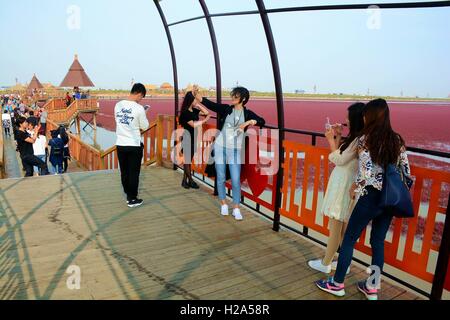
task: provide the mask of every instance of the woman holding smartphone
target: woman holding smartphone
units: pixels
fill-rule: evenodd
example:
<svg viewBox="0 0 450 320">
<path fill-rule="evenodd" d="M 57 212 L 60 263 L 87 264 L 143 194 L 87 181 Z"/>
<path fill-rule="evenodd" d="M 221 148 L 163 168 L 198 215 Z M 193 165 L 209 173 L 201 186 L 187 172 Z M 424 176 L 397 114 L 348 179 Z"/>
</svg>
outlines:
<svg viewBox="0 0 450 320">
<path fill-rule="evenodd" d="M 324 215 L 329 217 L 329 236 L 326 250 L 323 259 L 309 260 L 308 265 L 314 269 L 326 273 L 330 273 L 332 269 L 336 269 L 336 264 L 332 261 L 343 238 L 349 217 L 353 208 L 354 202 L 350 197 L 348 191 L 355 180 L 357 169 L 357 138 L 359 134 L 364 127 L 363 114 L 364 103 L 354 103 L 348 109 L 348 114 L 346 124 L 349 128 L 349 135 L 342 139 L 342 125 L 335 125 L 330 127 L 327 122 L 325 135 L 330 147 L 331 151 L 329 155 L 329 160 L 336 165 L 330 176 L 325 194 L 321 211 Z"/>
<path fill-rule="evenodd" d="M 191 169 L 191 165 L 193 157 L 196 151 L 197 139 L 197 128 L 201 126 L 209 120 L 210 116 L 208 110 L 199 103 L 195 98 L 192 92 L 188 91 L 185 96 L 182 105 L 179 120 L 179 124 L 184 128 L 182 144 L 182 147 L 184 159 L 184 173 L 182 183 L 181 185 L 186 189 L 191 188 L 197 189 L 200 187 L 192 180 Z M 199 115 L 207 116 L 203 120 L 199 121 Z"/>
<path fill-rule="evenodd" d="M 350 197 L 355 199 L 360 196 L 350 218 L 341 247 L 335 274 L 326 280 L 316 281 L 317 288 L 337 296 L 345 296 L 344 281 L 347 269 L 351 263 L 355 243 L 369 223 L 372 222 L 370 240 L 372 255 L 371 271 L 382 273 L 384 262 L 384 242 L 393 217 L 392 213 L 385 208 L 380 206 L 381 192 L 384 182 L 384 168 L 391 164 L 395 165 L 406 181 L 409 188 L 411 187 L 410 169 L 406 152 L 405 143 L 401 136 L 392 129 L 390 121 L 389 110 L 387 103 L 384 99 L 375 99 L 366 104 L 363 114 L 365 126 L 357 140 L 358 160 L 358 173 L 355 182 L 350 189 Z M 378 300 L 378 284 L 371 283 L 370 279 L 357 282 L 357 288 L 370 300 Z"/>
</svg>

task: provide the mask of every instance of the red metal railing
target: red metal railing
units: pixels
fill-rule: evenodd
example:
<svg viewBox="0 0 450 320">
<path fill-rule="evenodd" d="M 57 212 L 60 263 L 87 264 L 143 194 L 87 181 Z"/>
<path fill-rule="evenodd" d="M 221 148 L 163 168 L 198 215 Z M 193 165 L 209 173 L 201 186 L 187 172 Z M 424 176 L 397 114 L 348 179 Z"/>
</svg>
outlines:
<svg viewBox="0 0 450 320">
<path fill-rule="evenodd" d="M 435 220 L 438 214 L 445 216 L 448 204 L 445 204 L 444 185 L 450 183 L 450 173 L 412 166 L 411 171 L 415 179 L 415 183 L 412 191 L 412 197 L 416 216 L 411 219 L 394 219 L 391 238 L 385 241 L 385 260 L 387 264 L 432 284 L 434 276 L 433 268 L 430 266 L 432 258 L 439 251 L 440 237 L 437 227 L 444 224 Z M 328 182 L 329 165 L 327 149 L 288 141 L 284 141 L 286 155 L 293 154 L 292 158 L 287 156 L 284 163 L 285 175 L 282 189 L 283 199 L 280 212 L 283 216 L 324 235 L 328 235 L 328 218 L 323 216 L 318 210 L 318 200 L 319 192 L 325 190 Z M 371 255 L 371 249 L 366 240 L 367 231 L 365 229 L 355 247 L 359 251 Z M 300 188 L 302 192 L 301 203 L 296 203 L 295 194 Z M 312 204 L 309 208 L 306 199 L 308 193 L 312 193 Z M 419 240 L 419 228 L 419 224 L 424 224 L 422 240 Z M 447 273 L 446 290 L 450 289 L 450 282 Z M 428 190 L 423 181 L 429 181 L 432 187 Z M 321 179 L 323 183 L 323 189 L 319 190 Z M 308 187 L 313 180 L 313 188 Z M 298 155 L 305 155 L 299 160 Z M 429 208 L 424 214 L 424 208 Z M 297 178 L 302 174 L 301 180 Z"/>
</svg>

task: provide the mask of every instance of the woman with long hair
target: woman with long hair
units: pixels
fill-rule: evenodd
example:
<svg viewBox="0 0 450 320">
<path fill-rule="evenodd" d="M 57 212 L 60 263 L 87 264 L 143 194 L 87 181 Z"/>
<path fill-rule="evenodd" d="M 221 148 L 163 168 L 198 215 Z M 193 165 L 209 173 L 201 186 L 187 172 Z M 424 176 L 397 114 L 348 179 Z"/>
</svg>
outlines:
<svg viewBox="0 0 450 320">
<path fill-rule="evenodd" d="M 363 114 L 364 103 L 355 103 L 348 107 L 348 114 L 346 123 L 349 128 L 349 135 L 342 139 L 342 125 L 335 125 L 331 128 L 327 129 L 325 135 L 332 151 L 329 155 L 329 160 L 336 165 L 330 176 L 324 198 L 321 212 L 330 218 L 329 223 L 329 228 L 330 232 L 324 259 L 309 260 L 308 265 L 314 269 L 326 273 L 330 273 L 332 269 L 336 269 L 336 263 L 332 263 L 338 248 L 341 243 L 346 229 L 347 223 L 354 206 L 354 200 L 350 199 L 348 191 L 355 180 L 358 165 L 357 156 L 357 138 L 359 134 L 364 127 Z"/>
<path fill-rule="evenodd" d="M 351 263 L 355 244 L 364 229 L 372 221 L 371 228 L 370 242 L 372 250 L 372 258 L 371 269 L 373 273 L 369 279 L 358 282 L 356 287 L 370 300 L 378 300 L 379 279 L 376 277 L 382 273 L 384 262 L 384 242 L 393 217 L 392 213 L 387 209 L 381 206 L 380 202 L 384 179 L 384 172 L 388 165 L 394 164 L 405 179 L 410 182 L 410 169 L 403 138 L 393 130 L 391 125 L 388 104 L 384 99 L 375 99 L 366 104 L 363 114 L 365 126 L 358 140 L 358 172 L 356 181 L 350 189 L 350 198 L 359 197 L 348 224 L 341 247 L 335 275 L 326 280 L 320 280 L 315 283 L 320 289 L 337 296 L 345 296 L 344 281 L 347 269 Z M 374 277 L 375 283 L 371 282 Z M 405 183 L 410 187 L 410 183 Z"/>
<path fill-rule="evenodd" d="M 59 136 L 62 140 L 64 145 L 63 152 L 63 173 L 66 173 L 68 168 L 68 163 L 71 159 L 70 151 L 69 146 L 69 136 L 67 133 L 66 127 L 62 125 L 59 128 Z"/>
<path fill-rule="evenodd" d="M 181 185 L 186 189 L 191 188 L 197 189 L 200 187 L 192 180 L 191 169 L 191 165 L 193 157 L 196 151 L 197 139 L 197 128 L 201 126 L 209 120 L 210 116 L 208 110 L 199 103 L 195 98 L 192 92 L 188 91 L 185 96 L 181 108 L 179 120 L 179 124 L 184 128 L 182 140 L 182 147 L 184 159 L 184 173 L 182 183 Z M 199 120 L 199 115 L 207 116 L 203 120 Z"/>
</svg>

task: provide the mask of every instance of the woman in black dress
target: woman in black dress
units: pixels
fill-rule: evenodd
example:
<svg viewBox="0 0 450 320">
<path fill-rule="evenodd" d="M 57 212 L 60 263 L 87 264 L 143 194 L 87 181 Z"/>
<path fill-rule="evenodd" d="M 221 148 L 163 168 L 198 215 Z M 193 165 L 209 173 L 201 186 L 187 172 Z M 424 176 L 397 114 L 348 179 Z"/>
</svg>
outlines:
<svg viewBox="0 0 450 320">
<path fill-rule="evenodd" d="M 196 128 L 201 126 L 209 120 L 210 116 L 208 110 L 197 101 L 191 91 L 188 91 L 184 98 L 180 112 L 179 123 L 184 129 L 183 136 L 182 145 L 184 160 L 184 174 L 182 182 L 182 186 L 185 188 L 192 188 L 197 189 L 200 187 L 192 180 L 191 169 L 191 165 L 193 156 L 196 150 L 197 132 Z M 199 120 L 199 115 L 207 116 L 203 120 Z"/>
</svg>

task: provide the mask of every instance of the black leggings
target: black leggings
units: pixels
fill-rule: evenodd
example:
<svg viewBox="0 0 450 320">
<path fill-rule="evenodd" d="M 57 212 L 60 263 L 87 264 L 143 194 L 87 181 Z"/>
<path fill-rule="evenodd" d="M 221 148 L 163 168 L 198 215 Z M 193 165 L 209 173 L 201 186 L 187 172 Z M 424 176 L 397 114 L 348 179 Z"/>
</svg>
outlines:
<svg viewBox="0 0 450 320">
<path fill-rule="evenodd" d="M 48 168 L 46 163 L 37 157 L 33 155 L 26 155 L 21 158 L 22 159 L 22 163 L 25 170 L 25 177 L 29 177 L 33 176 L 34 169 L 32 168 L 35 166 L 39 168 L 39 172 L 42 172 L 42 175 L 47 175 L 48 173 Z"/>
<path fill-rule="evenodd" d="M 127 200 L 132 200 L 136 199 L 138 194 L 139 178 L 143 153 L 143 144 L 139 147 L 135 146 L 117 146 L 117 152 L 120 169 L 122 185 L 124 191 L 127 196 Z"/>
</svg>

